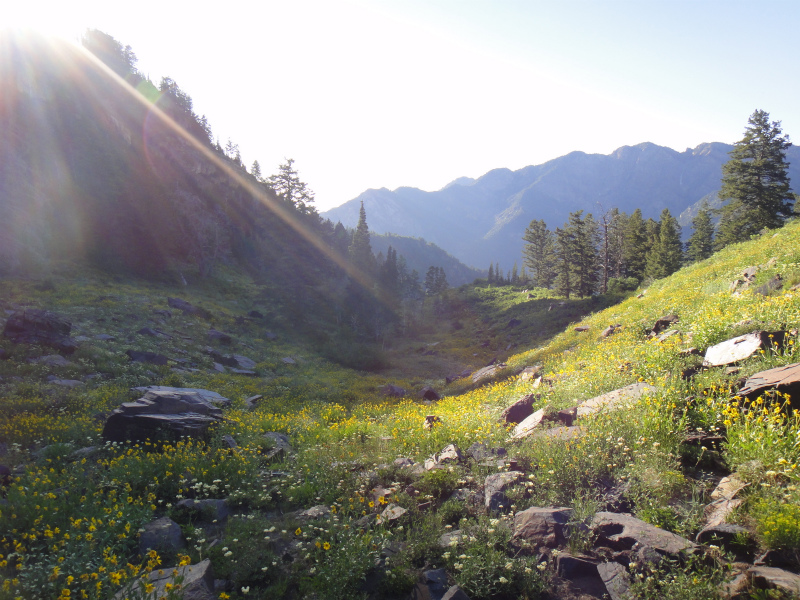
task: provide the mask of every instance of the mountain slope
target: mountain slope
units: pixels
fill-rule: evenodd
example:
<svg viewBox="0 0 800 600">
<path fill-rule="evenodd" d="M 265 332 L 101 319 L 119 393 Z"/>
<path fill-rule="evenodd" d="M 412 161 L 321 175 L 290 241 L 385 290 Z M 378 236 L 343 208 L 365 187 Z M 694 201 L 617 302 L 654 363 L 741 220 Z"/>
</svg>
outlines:
<svg viewBox="0 0 800 600">
<path fill-rule="evenodd" d="M 498 260 L 505 269 L 521 258 L 523 231 L 532 219 L 544 219 L 552 230 L 567 220 L 569 212 L 580 210 L 597 214 L 614 207 L 626 212 L 641 208 L 645 217 L 657 218 L 665 207 L 676 217 L 703 198 L 719 189 L 722 165 L 728 160 L 729 144 L 708 143 L 680 152 L 648 142 L 634 146 L 625 146 L 608 155 L 596 155 L 574 152 L 542 164 L 516 170 L 494 169 L 476 180 L 461 178 L 435 192 L 427 192 L 414 188 L 368 190 L 355 199 L 322 215 L 350 227 L 357 221 L 358 208 L 363 200 L 372 231 L 425 238 L 443 248 L 467 264 L 479 267 Z M 793 146 L 789 151 L 790 175 L 794 181 L 800 182 L 800 150 Z M 688 232 L 689 219 L 684 225 Z"/>
</svg>

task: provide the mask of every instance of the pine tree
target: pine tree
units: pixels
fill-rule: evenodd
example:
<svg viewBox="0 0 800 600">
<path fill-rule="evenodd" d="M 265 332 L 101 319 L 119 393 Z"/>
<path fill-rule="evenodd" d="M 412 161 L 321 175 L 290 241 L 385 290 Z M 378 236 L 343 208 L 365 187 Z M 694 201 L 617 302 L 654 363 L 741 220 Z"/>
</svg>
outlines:
<svg viewBox="0 0 800 600">
<path fill-rule="evenodd" d="M 629 277 L 633 277 L 640 281 L 644 278 L 646 262 L 647 242 L 645 223 L 643 219 L 641 209 L 637 208 L 630 216 L 625 224 L 623 258 L 625 276 Z"/>
<path fill-rule="evenodd" d="M 267 180 L 268 184 L 283 201 L 287 204 L 293 206 L 302 213 L 307 214 L 312 214 L 317 212 L 312 205 L 314 201 L 314 193 L 308 188 L 306 183 L 300 180 L 297 170 L 293 167 L 294 159 L 287 159 L 286 162 L 280 165 L 278 173 L 270 176 Z"/>
<path fill-rule="evenodd" d="M 493 283 L 495 278 L 494 269 L 494 264 L 490 264 L 490 265 L 488 272 L 487 281 L 488 285 Z"/>
<path fill-rule="evenodd" d="M 598 281 L 598 264 L 597 245 L 598 231 L 597 224 L 590 212 L 584 219 L 582 210 L 570 214 L 569 227 L 572 231 L 572 246 L 571 269 L 574 279 L 574 291 L 581 297 L 586 297 L 592 295 L 596 289 Z"/>
<path fill-rule="evenodd" d="M 646 275 L 655 279 L 659 279 L 670 275 L 678 270 L 682 263 L 683 254 L 680 233 L 681 228 L 677 221 L 671 216 L 669 210 L 665 208 L 662 212 L 652 247 L 647 257 Z"/>
<path fill-rule="evenodd" d="M 557 293 L 565 298 L 569 299 L 573 290 L 571 272 L 572 235 L 566 223 L 564 229 L 556 228 L 554 243 L 555 269 L 554 288 Z"/>
<path fill-rule="evenodd" d="M 518 264 L 517 266 L 516 260 L 513 266 L 511 274 L 510 283 L 513 285 L 518 285 L 519 283 Z"/>
<path fill-rule="evenodd" d="M 260 164 L 258 160 L 254 160 L 250 169 L 250 173 L 257 181 L 261 181 L 262 174 L 261 171 Z"/>
<path fill-rule="evenodd" d="M 552 284 L 555 276 L 554 263 L 553 233 L 547 229 L 546 223 L 542 220 L 532 220 L 526 230 L 523 239 L 526 243 L 523 250 L 524 264 L 531 271 L 532 283 L 535 287 L 549 288 Z"/>
<path fill-rule="evenodd" d="M 757 109 L 749 118 L 743 139 L 737 142 L 729 154 L 731 158 L 723 167 L 722 186 L 718 196 L 727 203 L 720 209 L 721 219 L 719 224 L 716 246 L 720 248 L 732 243 L 744 240 L 763 229 L 780 227 L 791 214 L 794 200 L 787 171 L 786 151 L 791 145 L 787 135 L 782 135 L 781 122 L 769 122 L 769 113 Z"/>
<path fill-rule="evenodd" d="M 374 270 L 375 259 L 371 248 L 369 231 L 366 219 L 366 212 L 362 201 L 361 203 L 358 223 L 354 231 L 351 243 L 348 252 L 351 264 L 365 274 L 371 274 Z"/>
<path fill-rule="evenodd" d="M 707 204 L 704 201 L 692 222 L 693 233 L 688 242 L 687 256 L 690 262 L 697 262 L 705 259 L 711 256 L 713 252 L 714 242 L 714 226 L 711 219 L 711 214 Z"/>
</svg>

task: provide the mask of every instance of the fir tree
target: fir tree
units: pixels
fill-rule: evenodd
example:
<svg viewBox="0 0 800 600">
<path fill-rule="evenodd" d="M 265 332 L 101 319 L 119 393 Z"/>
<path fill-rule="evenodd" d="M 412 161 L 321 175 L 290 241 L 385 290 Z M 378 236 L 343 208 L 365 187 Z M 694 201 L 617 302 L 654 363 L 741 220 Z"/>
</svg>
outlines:
<svg viewBox="0 0 800 600">
<path fill-rule="evenodd" d="M 683 253 L 680 237 L 681 228 L 677 221 L 671 216 L 669 210 L 665 208 L 662 212 L 657 228 L 653 228 L 654 238 L 651 249 L 647 256 L 646 275 L 655 279 L 659 279 L 670 275 L 679 269 L 682 263 Z"/>
<path fill-rule="evenodd" d="M 487 281 L 488 285 L 493 283 L 495 278 L 494 269 L 494 264 L 490 264 L 490 265 L 488 272 Z"/>
<path fill-rule="evenodd" d="M 526 243 L 523 250 L 524 264 L 531 271 L 532 283 L 535 287 L 549 288 L 552 284 L 555 276 L 554 267 L 554 259 L 553 235 L 543 220 L 532 220 L 527 229 L 523 238 Z"/>
<path fill-rule="evenodd" d="M 598 265 L 597 245 L 598 231 L 597 224 L 590 212 L 584 219 L 582 210 L 570 214 L 569 226 L 572 234 L 571 269 L 574 279 L 574 291 L 581 297 L 586 297 L 592 295 L 596 289 L 598 281 Z"/>
<path fill-rule="evenodd" d="M 782 134 L 780 122 L 769 122 L 769 114 L 762 110 L 756 110 L 749 119 L 744 138 L 736 143 L 729 154 L 731 158 L 723 167 L 722 187 L 718 196 L 728 202 L 720 210 L 721 215 L 716 243 L 718 248 L 747 239 L 764 228 L 779 228 L 791 214 L 794 200 L 787 171 L 786 151 L 791 145 L 788 136 Z"/>
<path fill-rule="evenodd" d="M 554 243 L 555 268 L 554 289 L 558 294 L 568 299 L 573 291 L 571 269 L 572 235 L 566 223 L 564 229 L 556 228 Z"/>
<path fill-rule="evenodd" d="M 308 187 L 306 183 L 300 180 L 298 172 L 293 166 L 295 159 L 287 159 L 286 162 L 280 165 L 278 173 L 270 176 L 267 180 L 268 185 L 275 191 L 276 195 L 280 198 L 287 204 L 294 207 L 303 214 L 312 214 L 317 212 L 312 205 L 314 201 L 314 194 Z M 228 154 L 227 148 L 225 153 Z"/>
<path fill-rule="evenodd" d="M 646 262 L 647 242 L 645 223 L 643 219 L 641 209 L 637 208 L 628 218 L 624 228 L 624 246 L 623 251 L 624 275 L 628 277 L 633 277 L 640 281 L 644 278 Z"/>
<path fill-rule="evenodd" d="M 373 273 L 375 260 L 371 248 L 369 231 L 366 219 L 366 212 L 362 201 L 361 203 L 358 223 L 353 233 L 352 240 L 348 252 L 350 261 L 352 265 L 364 273 L 369 274 Z"/>
<path fill-rule="evenodd" d="M 711 214 L 707 204 L 704 201 L 692 222 L 693 233 L 688 242 L 687 256 L 690 262 L 697 262 L 705 259 L 711 256 L 713 252 L 714 240 L 714 226 L 712 222 Z"/>
</svg>

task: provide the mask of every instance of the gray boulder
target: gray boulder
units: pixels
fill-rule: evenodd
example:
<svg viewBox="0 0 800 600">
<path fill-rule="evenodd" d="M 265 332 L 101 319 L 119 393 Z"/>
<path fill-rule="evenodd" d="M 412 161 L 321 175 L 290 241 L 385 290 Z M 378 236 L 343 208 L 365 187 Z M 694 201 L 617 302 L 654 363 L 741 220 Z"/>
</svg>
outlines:
<svg viewBox="0 0 800 600">
<path fill-rule="evenodd" d="M 773 341 L 782 344 L 785 337 L 785 332 L 776 332 L 757 331 L 743 335 L 730 339 L 708 348 L 704 357 L 703 366 L 710 367 L 727 365 L 747 359 L 763 348 L 770 348 Z"/>
<path fill-rule="evenodd" d="M 597 571 L 603 582 L 608 594 L 612 600 L 632 600 L 633 596 L 630 590 L 631 581 L 627 569 L 622 565 L 615 562 L 605 562 L 597 565 Z"/>
<path fill-rule="evenodd" d="M 539 547 L 544 546 L 554 548 L 566 543 L 569 534 L 568 523 L 573 513 L 572 509 L 563 507 L 547 508 L 532 507 L 517 513 L 514 517 L 514 538 L 528 543 L 533 547 Z"/>
<path fill-rule="evenodd" d="M 219 600 L 215 592 L 214 577 L 210 559 L 206 559 L 197 564 L 178 567 L 159 569 L 148 574 L 147 581 L 155 586 L 151 597 L 155 598 L 168 597 L 167 584 L 174 584 L 177 578 L 181 578 L 180 599 L 185 600 Z M 115 595 L 115 600 L 122 600 L 129 597 L 144 597 L 141 580 L 136 580 L 130 589 L 124 588 Z M 177 577 L 173 574 L 177 570 Z"/>
<path fill-rule="evenodd" d="M 500 417 L 500 422 L 507 425 L 518 424 L 522 422 L 533 413 L 533 404 L 541 397 L 536 394 L 526 394 L 505 409 Z"/>
<path fill-rule="evenodd" d="M 159 552 L 174 553 L 186 547 L 186 542 L 184 538 L 179 525 L 174 521 L 167 517 L 162 517 L 144 525 L 139 537 L 139 551 L 142 556 L 146 555 L 149 550 L 155 550 Z"/>
<path fill-rule="evenodd" d="M 508 471 L 510 472 L 499 473 L 487 476 L 484 486 L 485 502 L 485 507 L 490 513 L 507 512 L 510 508 L 511 503 L 504 492 L 518 481 L 524 474 L 518 471 Z"/>
<path fill-rule="evenodd" d="M 15 343 L 22 344 L 36 344 L 51 347 L 64 354 L 72 354 L 77 348 L 76 341 L 69 337 L 71 330 L 71 323 L 51 312 L 37 309 L 29 309 L 12 313 L 7 320 L 2 335 Z"/>
<path fill-rule="evenodd" d="M 672 557 L 676 557 L 686 552 L 694 550 L 697 546 L 690 541 L 677 535 L 658 528 L 628 514 L 620 514 L 605 512 L 597 512 L 591 523 L 591 528 L 598 537 L 598 542 L 602 545 L 606 545 L 616 550 L 630 550 L 637 544 L 651 547 L 661 554 Z"/>
<path fill-rule="evenodd" d="M 655 392 L 656 388 L 646 383 L 638 382 L 624 387 L 581 402 L 577 408 L 577 416 L 582 417 L 593 414 L 602 410 L 613 410 L 621 408 L 634 402 L 645 394 L 651 394 Z"/>
<path fill-rule="evenodd" d="M 777 589 L 786 592 L 795 596 L 800 596 L 800 575 L 778 568 L 762 566 L 753 566 L 748 571 L 752 577 L 753 585 L 758 588 L 765 589 Z"/>
</svg>

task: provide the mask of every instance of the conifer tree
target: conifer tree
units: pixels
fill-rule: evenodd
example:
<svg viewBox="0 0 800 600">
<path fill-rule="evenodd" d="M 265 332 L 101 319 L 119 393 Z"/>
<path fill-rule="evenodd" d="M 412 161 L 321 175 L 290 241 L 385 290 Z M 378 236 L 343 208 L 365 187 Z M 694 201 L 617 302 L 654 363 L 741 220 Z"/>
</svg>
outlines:
<svg viewBox="0 0 800 600">
<path fill-rule="evenodd" d="M 597 225 L 591 213 L 583 217 L 583 211 L 581 210 L 570 214 L 569 227 L 572 231 L 572 248 L 571 269 L 574 279 L 574 291 L 581 297 L 586 297 L 592 295 L 596 289 L 598 280 L 598 268 L 597 242 L 598 232 Z"/>
<path fill-rule="evenodd" d="M 682 263 L 683 254 L 680 233 L 681 228 L 677 221 L 671 215 L 669 210 L 665 208 L 661 214 L 657 229 L 653 227 L 653 231 L 657 230 L 650 251 L 647 256 L 646 275 L 655 279 L 659 279 L 670 275 L 678 270 Z"/>
<path fill-rule="evenodd" d="M 572 236 L 566 223 L 564 228 L 557 228 L 555 232 L 554 241 L 555 270 L 554 287 L 555 291 L 560 295 L 568 299 L 573 291 L 571 269 Z"/>
<path fill-rule="evenodd" d="M 312 205 L 314 201 L 314 194 L 308 187 L 306 183 L 300 180 L 298 172 L 293 166 L 295 159 L 287 159 L 286 162 L 280 165 L 278 173 L 270 176 L 267 180 L 268 184 L 283 201 L 287 204 L 293 206 L 302 213 L 307 214 L 312 214 L 317 212 Z M 226 154 L 229 152 L 226 147 Z"/>
<path fill-rule="evenodd" d="M 555 276 L 554 263 L 553 233 L 547 227 L 543 220 L 532 220 L 526 230 L 523 239 L 526 243 L 523 250 L 524 264 L 531 271 L 532 283 L 535 287 L 549 288 L 552 284 Z"/>
<path fill-rule="evenodd" d="M 693 233 L 688 242 L 687 256 L 690 262 L 698 262 L 711 256 L 713 252 L 714 242 L 714 226 L 711 219 L 711 214 L 707 204 L 704 201 L 692 222 Z"/>
<path fill-rule="evenodd" d="M 495 264 L 491 263 L 488 272 L 487 281 L 488 285 L 493 283 L 495 278 L 494 269 L 494 265 Z"/>
<path fill-rule="evenodd" d="M 625 274 L 628 277 L 633 277 L 640 281 L 644 278 L 646 262 L 647 242 L 645 222 L 644 222 L 641 209 L 637 208 L 630 216 L 625 224 L 624 239 L 623 259 Z"/>
<path fill-rule="evenodd" d="M 729 154 L 731 158 L 723 167 L 722 186 L 718 196 L 728 202 L 720 210 L 721 217 L 716 242 L 718 248 L 746 239 L 764 228 L 779 228 L 791 214 L 794 200 L 787 171 L 786 151 L 791 145 L 787 135 L 782 135 L 781 122 L 769 122 L 769 114 L 762 110 L 757 110 L 750 116 L 743 140 L 737 141 Z"/>
<path fill-rule="evenodd" d="M 516 260 L 513 266 L 510 279 L 510 283 L 513 285 L 518 285 L 519 283 L 519 279 L 518 266 L 516 262 Z"/>
<path fill-rule="evenodd" d="M 261 181 L 262 174 L 261 171 L 260 164 L 258 160 L 254 160 L 250 169 L 250 173 L 257 181 Z"/>
<path fill-rule="evenodd" d="M 373 272 L 375 259 L 371 247 L 369 230 L 367 225 L 365 208 L 362 201 L 361 203 L 358 223 L 354 231 L 351 243 L 348 252 L 351 264 L 366 274 L 370 274 Z"/>
</svg>

